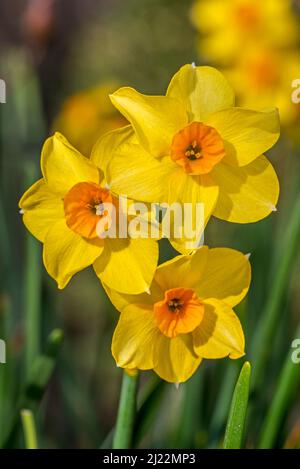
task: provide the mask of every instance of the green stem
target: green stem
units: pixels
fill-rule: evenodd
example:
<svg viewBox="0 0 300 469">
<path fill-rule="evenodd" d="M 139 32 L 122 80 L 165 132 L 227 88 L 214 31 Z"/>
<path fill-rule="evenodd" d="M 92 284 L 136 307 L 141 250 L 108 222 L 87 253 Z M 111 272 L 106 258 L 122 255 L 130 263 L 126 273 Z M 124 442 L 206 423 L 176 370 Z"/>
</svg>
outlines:
<svg viewBox="0 0 300 469">
<path fill-rule="evenodd" d="M 257 328 L 257 332 L 252 344 L 252 355 L 253 369 L 252 386 L 255 390 L 260 384 L 271 347 L 266 346 L 272 342 L 272 337 L 276 330 L 276 326 L 278 322 L 279 316 L 282 312 L 281 307 L 288 285 L 295 258 L 299 248 L 300 232 L 300 197 L 299 195 L 294 208 L 290 220 L 287 224 L 287 228 L 285 233 L 285 237 L 281 244 L 285 248 L 281 253 L 280 261 L 275 271 L 275 276 L 272 283 L 272 290 L 264 310 L 261 315 L 261 321 Z"/>
<path fill-rule="evenodd" d="M 138 373 L 132 374 L 129 375 L 126 371 L 124 371 L 118 412 L 115 432 L 113 440 L 113 449 L 129 449 L 131 446 L 136 413 L 136 401 L 138 382 Z"/>
<path fill-rule="evenodd" d="M 270 408 L 264 423 L 261 435 L 261 439 L 259 445 L 259 449 L 269 449 L 273 447 L 276 442 L 276 438 L 279 429 L 292 398 L 294 396 L 300 381 L 300 364 L 293 361 L 291 355 L 292 351 L 289 351 L 287 358 L 279 378 L 274 397 L 273 397 Z M 295 338 L 300 339 L 300 325 L 298 327 Z"/>
<path fill-rule="evenodd" d="M 21 416 L 24 434 L 25 440 L 25 445 L 26 449 L 37 449 L 38 447 L 36 431 L 35 423 L 34 418 L 32 411 L 26 409 L 22 409 L 24 410 L 21 410 Z"/>
</svg>

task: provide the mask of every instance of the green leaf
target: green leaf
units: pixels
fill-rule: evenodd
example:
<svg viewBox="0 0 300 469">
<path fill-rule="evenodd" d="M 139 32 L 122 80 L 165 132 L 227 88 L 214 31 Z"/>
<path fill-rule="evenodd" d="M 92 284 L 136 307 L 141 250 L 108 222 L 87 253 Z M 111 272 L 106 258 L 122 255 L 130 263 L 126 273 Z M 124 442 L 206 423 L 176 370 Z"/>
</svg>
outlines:
<svg viewBox="0 0 300 469">
<path fill-rule="evenodd" d="M 34 418 L 32 411 L 27 409 L 22 409 L 21 412 L 21 417 L 23 428 L 24 433 L 25 445 L 26 449 L 37 449 L 38 447 L 36 431 L 36 428 Z"/>
<path fill-rule="evenodd" d="M 274 447 L 274 445 L 283 420 L 288 410 L 292 400 L 295 396 L 300 382 L 300 364 L 293 361 L 291 354 L 293 352 L 289 351 L 288 355 L 278 380 L 275 393 L 270 406 L 269 411 L 263 425 L 259 447 L 261 449 L 268 449 Z M 295 337 L 297 340 L 300 336 L 300 326 L 299 326 L 296 333 Z"/>
<path fill-rule="evenodd" d="M 242 445 L 248 402 L 251 371 L 251 366 L 249 362 L 245 362 L 240 373 L 233 395 L 224 440 L 224 449 L 240 449 Z"/>
<path fill-rule="evenodd" d="M 18 430 L 20 422 L 20 415 L 21 409 L 27 409 L 33 411 L 36 409 L 42 398 L 46 389 L 55 367 L 57 358 L 63 339 L 63 332 L 55 328 L 49 336 L 47 342 L 45 352 L 35 359 L 29 372 L 28 379 L 26 384 L 20 396 L 15 408 L 15 414 L 12 419 L 11 424 L 7 426 L 6 432 L 3 438 L 2 448 L 11 447 L 11 444 Z"/>
<path fill-rule="evenodd" d="M 270 344 L 275 333 L 280 316 L 282 313 L 282 304 L 287 292 L 297 253 L 299 249 L 300 229 L 300 195 L 298 195 L 291 215 L 288 221 L 285 221 L 285 226 L 284 237 L 281 241 L 277 250 L 280 254 L 277 265 L 273 266 L 274 276 L 272 280 L 272 287 L 265 307 L 261 315 L 261 319 L 256 328 L 256 333 L 252 342 L 250 351 L 251 361 L 253 366 L 252 387 L 252 391 L 256 391 L 262 383 L 264 372 L 271 350 Z"/>
</svg>

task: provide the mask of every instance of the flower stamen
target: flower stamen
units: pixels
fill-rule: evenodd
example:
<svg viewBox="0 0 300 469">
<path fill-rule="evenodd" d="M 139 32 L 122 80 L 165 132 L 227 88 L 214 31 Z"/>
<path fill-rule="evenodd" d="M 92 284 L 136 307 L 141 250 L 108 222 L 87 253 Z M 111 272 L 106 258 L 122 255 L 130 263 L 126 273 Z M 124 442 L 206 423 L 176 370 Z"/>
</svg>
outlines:
<svg viewBox="0 0 300 469">
<path fill-rule="evenodd" d="M 174 313 L 178 313 L 179 311 L 182 307 L 184 303 L 177 298 L 174 298 L 168 302 L 168 307 L 169 311 L 173 312 Z"/>
</svg>

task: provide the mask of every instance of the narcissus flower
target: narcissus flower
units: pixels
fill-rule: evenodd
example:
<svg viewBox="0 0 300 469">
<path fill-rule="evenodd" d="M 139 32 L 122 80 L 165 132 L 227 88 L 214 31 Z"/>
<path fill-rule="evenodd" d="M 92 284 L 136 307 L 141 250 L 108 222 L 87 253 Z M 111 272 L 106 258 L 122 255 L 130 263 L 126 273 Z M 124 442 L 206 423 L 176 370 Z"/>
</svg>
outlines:
<svg viewBox="0 0 300 469">
<path fill-rule="evenodd" d="M 216 359 L 226 357 L 236 359 L 244 355 L 244 334 L 239 320 L 232 308 L 244 298 L 250 285 L 251 271 L 248 258 L 238 251 L 225 248 L 210 249 L 204 245 L 191 255 L 183 255 L 163 264 L 158 267 L 148 294 L 134 295 L 121 295 L 107 288 L 107 292 L 112 302 L 121 313 L 112 341 L 112 352 L 118 366 L 130 370 L 136 369 L 145 370 L 153 369 L 163 380 L 178 383 L 183 382 L 190 378 L 203 359 Z"/>
<path fill-rule="evenodd" d="M 99 279 L 115 290 L 127 293 L 140 293 L 147 290 L 156 269 L 158 257 L 158 245 L 153 239 L 111 238 L 101 236 L 108 228 L 110 217 L 106 207 L 118 205 L 118 199 L 115 193 L 106 188 L 102 170 L 105 164 L 99 151 L 94 153 L 90 159 L 84 158 L 61 134 L 57 133 L 45 142 L 41 158 L 41 167 L 43 178 L 39 180 L 25 192 L 19 203 L 24 222 L 29 231 L 44 244 L 43 255 L 44 264 L 49 274 L 57 281 L 59 288 L 64 288 L 68 283 L 74 274 L 92 264 Z M 99 226 L 103 232 L 99 234 Z"/>
<path fill-rule="evenodd" d="M 199 48 L 200 56 L 216 63 L 223 64 L 228 63 L 244 54 L 245 48 L 252 44 L 263 44 L 267 47 L 283 48 L 288 46 L 295 45 L 299 37 L 297 21 L 293 12 L 290 0 L 197 0 L 191 11 L 191 20 L 201 34 L 199 41 Z"/>
<path fill-rule="evenodd" d="M 98 86 L 73 95 L 66 99 L 62 107 L 53 124 L 53 130 L 62 133 L 69 141 L 76 148 L 85 156 L 90 156 L 91 151 L 98 138 L 107 132 L 118 128 L 126 124 L 126 120 L 115 110 L 110 101 L 108 95 L 117 88 L 110 84 L 103 84 Z"/>
<path fill-rule="evenodd" d="M 110 145 L 108 136 L 105 150 L 110 161 L 107 168 L 107 177 L 112 189 L 119 193 L 123 193 L 134 199 L 155 203 L 189 203 L 195 206 L 197 202 L 204 205 L 205 224 L 211 215 L 227 221 L 242 223 L 255 222 L 265 217 L 276 209 L 279 191 L 278 179 L 270 162 L 262 154 L 273 146 L 279 137 L 279 117 L 276 109 L 271 109 L 261 112 L 234 107 L 234 92 L 223 75 L 214 68 L 185 65 L 175 75 L 171 81 L 166 96 L 145 96 L 130 88 L 122 88 L 111 96 L 112 102 L 129 121 L 131 126 L 110 134 Z"/>
</svg>

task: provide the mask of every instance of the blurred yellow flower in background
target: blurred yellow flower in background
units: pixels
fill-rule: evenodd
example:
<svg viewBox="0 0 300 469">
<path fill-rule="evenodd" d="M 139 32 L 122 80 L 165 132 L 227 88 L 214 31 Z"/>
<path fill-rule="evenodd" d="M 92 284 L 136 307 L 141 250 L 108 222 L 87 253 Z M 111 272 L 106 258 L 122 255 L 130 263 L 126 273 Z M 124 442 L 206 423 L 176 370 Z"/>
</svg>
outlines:
<svg viewBox="0 0 300 469">
<path fill-rule="evenodd" d="M 290 0 L 197 0 L 191 11 L 191 20 L 201 34 L 198 42 L 199 52 L 202 59 L 217 64 L 227 64 L 243 55 L 248 46 L 261 44 L 265 47 L 285 48 L 295 44 L 299 38 L 297 22 L 292 9 Z"/>
<path fill-rule="evenodd" d="M 75 147 L 85 156 L 90 156 L 92 148 L 100 136 L 107 132 L 120 127 L 126 124 L 126 120 L 116 112 L 110 101 L 109 95 L 117 88 L 109 84 L 103 84 L 71 96 L 65 101 L 53 124 L 53 131 L 61 132 L 70 142 Z"/>
<path fill-rule="evenodd" d="M 260 109 L 276 106 L 279 110 L 281 122 L 284 127 L 293 126 L 300 116 L 300 109 L 298 104 L 291 101 L 292 90 L 292 82 L 300 77 L 299 20 L 293 7 L 293 3 L 289 0 L 200 0 L 195 2 L 191 12 L 191 20 L 198 30 L 200 34 L 197 40 L 200 59 L 222 68 L 222 71 L 232 84 L 236 92 L 238 105 Z"/>
<path fill-rule="evenodd" d="M 41 158 L 41 167 L 43 178 L 39 180 L 26 191 L 19 203 L 25 225 L 34 236 L 43 243 L 43 260 L 48 273 L 56 280 L 60 289 L 66 286 L 74 274 L 92 264 L 98 277 L 110 287 L 125 293 L 140 293 L 147 290 L 152 280 L 158 261 L 158 245 L 155 240 L 139 238 L 101 238 L 98 231 L 99 221 L 103 220 L 103 232 L 107 227 L 111 215 L 102 209 L 104 203 L 109 203 L 115 207 L 119 206 L 117 196 L 106 187 L 103 172 L 105 164 L 99 151 L 92 154 L 90 160 L 82 156 L 61 134 L 57 133 L 45 142 Z"/>
<path fill-rule="evenodd" d="M 112 189 L 118 193 L 123 193 L 136 200 L 155 203 L 190 203 L 195 211 L 196 203 L 203 203 L 204 209 L 205 225 L 212 215 L 224 220 L 240 223 L 254 222 L 262 219 L 276 209 L 279 191 L 279 183 L 272 165 L 263 154 L 275 144 L 279 136 L 279 117 L 276 109 L 271 109 L 261 112 L 234 107 L 234 91 L 222 74 L 214 68 L 185 65 L 175 75 L 171 81 L 166 96 L 147 96 L 139 93 L 131 88 L 121 88 L 111 96 L 112 102 L 129 121 L 132 126 L 108 134 L 106 140 L 111 142 L 104 149 L 108 163 L 107 170 L 107 179 Z M 178 245 L 177 249 L 184 253 L 184 249 Z"/>
<path fill-rule="evenodd" d="M 291 96 L 293 91 L 292 84 L 295 79 L 300 78 L 300 53 L 275 50 L 253 47 L 253 49 L 247 51 L 247 54 L 242 54 L 240 60 L 225 72 L 237 93 L 237 99 L 240 105 L 246 107 L 253 106 L 257 109 L 265 109 L 270 106 L 277 106 L 280 112 L 280 122 L 285 127 L 293 124 L 300 116 L 300 106 L 293 102 Z"/>
<path fill-rule="evenodd" d="M 192 255 L 179 256 L 159 266 L 154 277 L 149 294 L 135 295 L 122 295 L 108 288 L 106 290 L 112 302 L 121 313 L 112 341 L 112 352 L 118 366 L 130 370 L 136 369 L 145 370 L 153 369 L 163 380 L 178 383 L 188 380 L 196 370 L 203 359 L 215 359 L 227 357 L 237 359 L 244 355 L 244 334 L 239 320 L 232 309 L 236 305 L 245 297 L 249 288 L 251 277 L 250 264 L 246 256 L 235 250 L 224 248 L 209 249 L 206 245 L 195 251 Z"/>
</svg>

